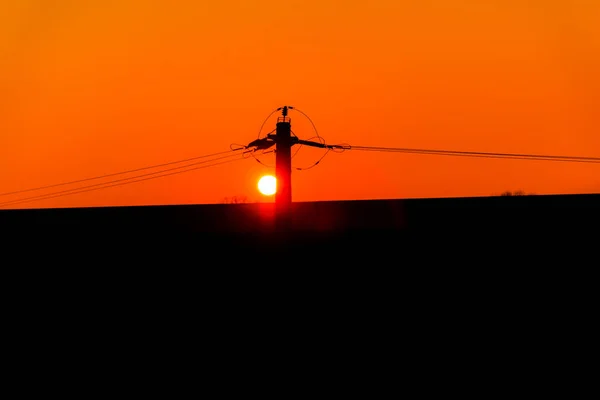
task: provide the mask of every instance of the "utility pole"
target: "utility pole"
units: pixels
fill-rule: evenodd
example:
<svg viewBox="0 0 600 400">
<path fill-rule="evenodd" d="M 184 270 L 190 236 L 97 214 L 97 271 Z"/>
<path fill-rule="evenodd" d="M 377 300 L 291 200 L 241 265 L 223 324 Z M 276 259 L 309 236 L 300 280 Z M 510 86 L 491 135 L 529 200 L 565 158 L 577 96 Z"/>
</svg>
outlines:
<svg viewBox="0 0 600 400">
<path fill-rule="evenodd" d="M 262 150 L 275 146 L 276 160 L 276 176 L 277 188 L 275 196 L 275 226 L 278 232 L 282 233 L 287 232 L 292 228 L 292 209 L 291 205 L 292 201 L 291 166 L 291 147 L 296 144 L 333 150 L 338 149 L 344 150 L 350 147 L 342 145 L 331 145 L 299 139 L 298 137 L 291 135 L 291 120 L 288 116 L 288 111 L 295 108 L 291 106 L 282 106 L 275 111 L 281 110 L 282 116 L 278 117 L 276 125 L 276 134 L 268 134 L 263 138 L 259 138 L 249 143 L 246 147 L 247 149 Z"/>
<path fill-rule="evenodd" d="M 292 201 L 291 168 L 291 148 L 292 144 L 291 129 L 291 119 L 287 116 L 289 107 L 285 106 L 282 109 L 282 116 L 278 118 L 276 126 L 275 143 L 276 165 L 276 175 L 277 189 L 275 197 L 275 222 L 277 231 L 287 232 L 291 227 L 291 205 Z"/>
</svg>

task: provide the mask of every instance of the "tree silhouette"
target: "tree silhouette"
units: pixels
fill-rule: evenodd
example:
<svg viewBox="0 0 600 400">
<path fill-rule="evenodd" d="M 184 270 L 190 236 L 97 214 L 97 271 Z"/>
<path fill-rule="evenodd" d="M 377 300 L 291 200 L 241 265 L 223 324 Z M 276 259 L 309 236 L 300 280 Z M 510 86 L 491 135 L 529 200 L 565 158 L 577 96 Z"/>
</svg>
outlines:
<svg viewBox="0 0 600 400">
<path fill-rule="evenodd" d="M 223 203 L 228 204 L 239 204 L 248 203 L 248 200 L 247 196 L 233 196 L 231 197 L 226 197 L 223 199 Z"/>
<path fill-rule="evenodd" d="M 501 196 L 521 196 L 526 195 L 524 191 L 520 190 L 512 192 L 510 191 L 506 191 L 502 193 L 501 192 Z"/>
<path fill-rule="evenodd" d="M 529 194 L 522 190 L 519 190 L 515 191 L 506 191 L 500 194 L 500 196 L 524 196 L 533 195 L 536 193 L 529 193 Z"/>
</svg>

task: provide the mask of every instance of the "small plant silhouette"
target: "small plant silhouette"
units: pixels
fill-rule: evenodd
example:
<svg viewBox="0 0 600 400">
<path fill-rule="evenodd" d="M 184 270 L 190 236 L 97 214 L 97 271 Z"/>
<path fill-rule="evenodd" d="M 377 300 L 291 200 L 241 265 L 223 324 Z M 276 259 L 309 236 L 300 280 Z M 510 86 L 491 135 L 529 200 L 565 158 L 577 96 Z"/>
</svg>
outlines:
<svg viewBox="0 0 600 400">
<path fill-rule="evenodd" d="M 248 203 L 248 201 L 247 196 L 233 196 L 231 197 L 226 197 L 223 199 L 223 203 L 228 204 L 241 204 Z"/>
<path fill-rule="evenodd" d="M 501 192 L 501 196 L 523 196 L 527 194 L 524 191 L 520 190 L 512 192 L 510 191 L 506 191 L 502 193 Z"/>
</svg>

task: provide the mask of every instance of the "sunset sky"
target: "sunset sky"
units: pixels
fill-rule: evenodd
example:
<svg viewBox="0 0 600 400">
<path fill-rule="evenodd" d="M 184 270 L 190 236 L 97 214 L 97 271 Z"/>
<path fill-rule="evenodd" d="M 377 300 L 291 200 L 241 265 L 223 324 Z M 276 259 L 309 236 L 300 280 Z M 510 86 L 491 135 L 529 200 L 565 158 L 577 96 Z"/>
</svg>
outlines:
<svg viewBox="0 0 600 400">
<path fill-rule="evenodd" d="M 276 107 L 293 105 L 309 116 L 326 142 L 356 145 L 600 157 L 600 0 L 362 0 L 221 0 L 217 1 L 83 0 L 0 0 L 0 193 L 18 191 L 227 151 L 232 143 L 246 144 L 257 138 L 262 123 Z M 600 193 L 600 164 L 450 157 L 352 151 L 328 154 L 315 168 L 293 171 L 293 201 L 484 196 L 519 190 L 539 194 L 570 193 Z M 274 172 L 274 155 L 259 156 L 264 165 L 250 158 L 159 179 L 11 206 L 17 208 L 219 203 L 235 196 L 252 201 L 273 201 L 256 191 L 259 177 Z M 303 140 L 316 136 L 306 116 L 291 110 L 292 131 Z M 293 159 L 293 167 L 308 168 L 325 153 L 320 149 L 302 148 Z M 0 203 L 99 183 L 94 181 L 0 197 Z M 261 130 L 263 135 L 275 128 L 275 113 Z M 136 174 L 106 178 L 107 182 Z"/>
</svg>

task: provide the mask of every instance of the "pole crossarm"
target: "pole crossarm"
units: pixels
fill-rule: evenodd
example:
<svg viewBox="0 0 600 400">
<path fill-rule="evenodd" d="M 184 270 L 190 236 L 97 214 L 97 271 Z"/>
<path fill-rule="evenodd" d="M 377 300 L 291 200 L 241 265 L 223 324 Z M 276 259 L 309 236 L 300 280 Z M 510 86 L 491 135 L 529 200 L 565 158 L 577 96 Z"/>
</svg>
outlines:
<svg viewBox="0 0 600 400">
<path fill-rule="evenodd" d="M 247 148 L 251 147 L 255 147 L 255 150 L 262 150 L 267 149 L 271 147 L 276 144 L 275 140 L 270 137 L 266 137 L 268 138 L 257 139 L 249 143 L 246 147 Z"/>
<path fill-rule="evenodd" d="M 305 145 L 308 146 L 320 148 L 332 149 L 349 150 L 351 146 L 347 145 L 331 145 L 323 143 L 316 142 L 298 139 L 296 141 L 295 139 L 295 144 Z"/>
<path fill-rule="evenodd" d="M 350 145 L 332 145 L 316 142 L 299 139 L 296 137 L 291 137 L 291 145 L 299 144 L 302 145 L 319 148 L 333 149 L 348 150 L 351 148 Z M 276 139 L 276 134 L 268 134 L 265 139 L 260 139 L 250 143 L 249 146 L 252 146 L 254 142 L 259 142 L 262 140 L 266 140 L 270 139 L 274 142 L 268 141 L 270 147 L 275 143 Z"/>
</svg>

